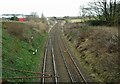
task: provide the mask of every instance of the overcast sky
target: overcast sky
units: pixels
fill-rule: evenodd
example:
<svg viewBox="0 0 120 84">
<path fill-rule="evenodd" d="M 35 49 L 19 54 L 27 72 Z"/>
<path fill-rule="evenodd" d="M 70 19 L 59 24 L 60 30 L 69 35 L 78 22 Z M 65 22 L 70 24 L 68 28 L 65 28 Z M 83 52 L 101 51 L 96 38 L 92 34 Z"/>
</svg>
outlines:
<svg viewBox="0 0 120 84">
<path fill-rule="evenodd" d="M 13 13 L 18 14 L 30 14 L 32 12 L 36 12 L 40 15 L 41 15 L 42 11 L 44 15 L 48 17 L 51 16 L 78 16 L 79 14 L 79 9 L 80 5 L 85 5 L 89 2 L 94 1 L 92 0 L 0 0 L 0 13 L 3 14 L 7 14 L 5 13 L 9 14 Z"/>
</svg>

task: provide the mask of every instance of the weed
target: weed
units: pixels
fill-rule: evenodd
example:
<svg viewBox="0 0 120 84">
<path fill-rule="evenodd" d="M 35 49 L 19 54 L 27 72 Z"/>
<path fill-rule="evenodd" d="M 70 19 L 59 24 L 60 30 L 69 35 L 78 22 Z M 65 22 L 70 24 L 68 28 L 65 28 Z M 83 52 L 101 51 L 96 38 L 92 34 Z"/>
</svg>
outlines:
<svg viewBox="0 0 120 84">
<path fill-rule="evenodd" d="M 66 37 L 71 37 L 69 41 L 74 44 L 74 45 L 78 51 L 79 51 L 80 55 L 78 59 L 84 63 L 84 67 L 85 65 L 87 70 L 88 69 L 89 73 L 94 74 L 94 78 L 96 81 L 100 81 L 97 79 L 99 79 L 103 82 L 109 82 L 114 81 L 112 82 L 119 80 L 115 78 L 119 76 L 117 75 L 118 67 L 118 33 L 117 28 L 101 26 L 89 26 L 85 25 L 83 26 L 81 22 L 81 27 L 79 23 L 79 26 L 75 25 L 79 28 L 72 27 L 76 23 L 68 23 L 64 25 L 64 33 L 68 36 Z M 105 74 L 104 72 L 103 70 L 105 70 Z"/>
<path fill-rule="evenodd" d="M 9 23 L 4 23 L 2 30 L 3 35 L 2 36 L 2 40 L 4 44 L 2 48 L 2 61 L 3 67 L 16 69 L 21 70 L 25 70 L 29 71 L 40 72 L 41 67 L 42 68 L 41 64 L 42 65 L 43 54 L 45 42 L 47 37 L 47 33 L 40 33 L 34 30 L 29 28 L 29 27 L 27 28 L 25 23 L 16 23 L 13 22 Z M 2 74 L 3 78 L 21 76 L 41 76 L 39 75 L 35 75 L 30 73 L 14 72 L 9 70 L 3 69 L 3 73 Z M 39 79 L 16 79 L 14 80 L 6 80 L 9 82 L 39 82 Z M 32 52 L 29 52 L 29 48 L 30 46 L 34 49 L 38 49 L 38 52 L 34 55 L 33 56 Z M 34 37 L 32 41 L 30 41 L 30 37 L 32 36 Z M 4 28 L 5 27 L 7 28 Z"/>
</svg>

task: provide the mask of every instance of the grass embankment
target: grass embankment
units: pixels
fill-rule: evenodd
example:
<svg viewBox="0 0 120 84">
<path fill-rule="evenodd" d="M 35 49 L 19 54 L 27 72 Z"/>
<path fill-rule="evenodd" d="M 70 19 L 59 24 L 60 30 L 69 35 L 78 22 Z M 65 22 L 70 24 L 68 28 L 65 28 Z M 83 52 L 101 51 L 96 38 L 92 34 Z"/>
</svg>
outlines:
<svg viewBox="0 0 120 84">
<path fill-rule="evenodd" d="M 75 52 L 76 57 L 80 63 L 86 70 L 94 80 L 96 82 L 117 82 L 120 77 L 119 78 L 120 73 L 117 71 L 119 70 L 118 63 L 118 33 L 117 28 L 107 27 L 97 27 L 81 26 L 81 27 L 77 25 L 78 26 L 73 27 L 73 24 L 66 24 L 64 27 L 64 32 L 66 37 L 70 43 L 70 45 L 72 45 L 71 49 Z"/>
<path fill-rule="evenodd" d="M 40 72 L 40 71 L 42 67 L 42 61 L 44 52 L 44 48 L 45 42 L 47 38 L 48 33 L 42 32 L 40 33 L 31 28 L 30 26 L 25 23 L 13 22 L 5 22 L 4 24 L 3 22 L 2 34 L 3 32 L 2 39 L 2 58 L 3 74 L 2 72 L 3 78 L 11 77 L 26 76 L 40 76 L 40 74 L 36 75 L 34 74 L 21 72 L 13 71 L 5 69 L 3 68 L 11 68 L 20 70 L 24 70 L 36 72 Z M 12 82 L 10 81 L 15 81 L 15 82 L 19 81 L 24 82 L 36 82 L 40 80 L 36 78 L 35 79 L 31 78 L 33 79 L 16 79 L 12 80 L 8 79 L 7 81 Z M 34 55 L 33 56 L 33 51 L 34 53 L 36 48 L 39 51 Z"/>
<path fill-rule="evenodd" d="M 0 67 L 2 67 L 2 23 L 0 21 Z M 0 68 L 0 80 L 2 77 L 2 68 Z M 0 82 L 1 84 L 1 80 Z"/>
</svg>

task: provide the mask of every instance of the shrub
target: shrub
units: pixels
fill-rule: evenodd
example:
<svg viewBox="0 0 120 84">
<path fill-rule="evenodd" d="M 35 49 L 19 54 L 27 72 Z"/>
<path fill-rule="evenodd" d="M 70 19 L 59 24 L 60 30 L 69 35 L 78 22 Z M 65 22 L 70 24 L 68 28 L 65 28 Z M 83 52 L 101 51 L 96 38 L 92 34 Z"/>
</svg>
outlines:
<svg viewBox="0 0 120 84">
<path fill-rule="evenodd" d="M 9 19 L 11 20 L 18 21 L 18 17 L 14 16 Z"/>
<path fill-rule="evenodd" d="M 15 22 L 10 22 L 6 24 L 6 28 L 9 34 L 14 35 L 20 38 L 23 38 L 24 28 L 24 24 Z"/>
<path fill-rule="evenodd" d="M 88 21 L 87 23 L 92 26 L 102 26 L 107 24 L 107 22 L 106 21 L 98 20 L 90 20 L 92 21 Z"/>
<path fill-rule="evenodd" d="M 117 81 L 119 79 L 116 79 L 118 76 L 119 75 L 117 71 L 119 69 L 118 64 L 118 33 L 118 29 L 114 27 L 97 26 L 87 26 L 89 27 L 84 26 L 78 29 L 71 26 L 64 25 L 64 31 L 67 36 L 72 37 L 73 42 L 72 43 L 76 42 L 78 44 L 74 44 L 77 49 L 80 53 L 80 57 L 79 57 L 85 64 L 88 68 L 87 69 L 91 68 L 92 66 L 92 68 L 94 72 L 89 72 L 92 73 L 97 74 L 96 77 L 97 79 L 97 75 L 99 75 L 99 79 L 105 82 Z M 86 64 L 89 63 L 89 65 Z M 91 66 L 89 66 L 90 64 Z"/>
<path fill-rule="evenodd" d="M 31 28 L 35 30 L 40 33 L 42 32 L 46 32 L 47 31 L 47 27 L 48 27 L 46 23 L 38 22 L 32 21 L 32 20 L 28 22 L 27 21 L 27 25 Z"/>
</svg>

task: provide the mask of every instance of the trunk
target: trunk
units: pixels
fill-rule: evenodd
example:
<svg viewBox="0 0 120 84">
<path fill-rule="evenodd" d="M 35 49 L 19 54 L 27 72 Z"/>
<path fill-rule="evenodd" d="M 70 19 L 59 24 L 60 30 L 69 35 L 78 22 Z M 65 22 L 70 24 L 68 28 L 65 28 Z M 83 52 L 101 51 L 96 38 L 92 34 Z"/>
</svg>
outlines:
<svg viewBox="0 0 120 84">
<path fill-rule="evenodd" d="M 103 5 L 104 3 L 104 13 L 103 11 L 105 19 L 107 22 L 108 20 L 108 15 L 107 8 L 107 4 L 106 0 L 104 0 Z"/>
<path fill-rule="evenodd" d="M 116 0 L 114 2 L 113 15 L 114 21 L 113 19 L 114 23 L 113 21 L 114 25 L 118 25 L 116 24 L 117 22 L 117 20 L 118 16 L 117 18 L 118 13 L 117 15 L 117 8 L 116 10 L 117 6 L 116 8 L 117 3 L 116 5 Z"/>
</svg>

